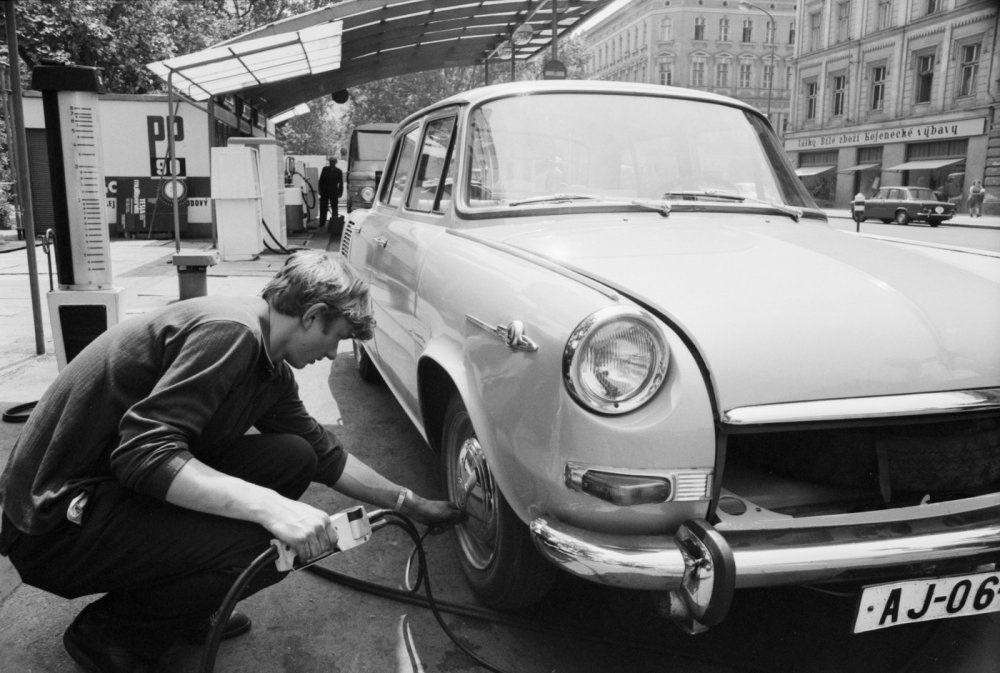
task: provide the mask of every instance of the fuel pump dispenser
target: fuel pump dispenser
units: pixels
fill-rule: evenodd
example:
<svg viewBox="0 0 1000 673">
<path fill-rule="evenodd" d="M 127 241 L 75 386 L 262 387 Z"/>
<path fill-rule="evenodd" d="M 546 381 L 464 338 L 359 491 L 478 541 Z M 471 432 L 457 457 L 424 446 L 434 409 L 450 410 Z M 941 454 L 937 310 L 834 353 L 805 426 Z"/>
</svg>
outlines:
<svg viewBox="0 0 1000 673">
<path fill-rule="evenodd" d="M 41 92 L 47 139 L 54 225 L 54 245 L 59 289 L 48 292 L 48 303 L 58 365 L 60 370 L 86 346 L 120 319 L 122 289 L 113 287 L 108 220 L 104 206 L 106 188 L 101 147 L 98 95 L 104 91 L 98 68 L 66 65 L 39 65 L 32 70 L 32 88 Z"/>
</svg>

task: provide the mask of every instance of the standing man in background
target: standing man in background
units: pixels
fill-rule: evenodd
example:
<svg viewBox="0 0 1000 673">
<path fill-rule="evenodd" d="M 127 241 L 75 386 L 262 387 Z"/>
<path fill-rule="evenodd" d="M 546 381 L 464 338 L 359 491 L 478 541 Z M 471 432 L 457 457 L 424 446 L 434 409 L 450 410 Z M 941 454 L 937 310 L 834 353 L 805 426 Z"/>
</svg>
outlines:
<svg viewBox="0 0 1000 673">
<path fill-rule="evenodd" d="M 336 158 L 329 156 L 329 164 L 322 169 L 319 180 L 320 208 L 320 216 L 319 229 L 325 229 L 328 210 L 332 205 L 331 233 L 339 233 L 338 201 L 343 189 L 343 172 L 336 166 L 337 162 Z"/>
</svg>

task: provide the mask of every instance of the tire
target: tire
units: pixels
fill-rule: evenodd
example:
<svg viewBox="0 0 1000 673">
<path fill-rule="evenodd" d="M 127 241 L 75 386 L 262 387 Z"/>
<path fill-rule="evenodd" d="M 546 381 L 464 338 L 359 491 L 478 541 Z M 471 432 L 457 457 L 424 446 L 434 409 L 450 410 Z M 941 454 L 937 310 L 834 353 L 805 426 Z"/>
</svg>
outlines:
<svg viewBox="0 0 1000 673">
<path fill-rule="evenodd" d="M 380 381 L 381 377 L 364 348 L 360 346 L 357 340 L 353 340 L 352 343 L 353 352 L 359 378 L 363 381 L 370 383 L 375 383 Z"/>
<path fill-rule="evenodd" d="M 905 210 L 896 211 L 894 220 L 896 224 L 902 225 L 906 225 L 910 222 L 910 218 L 908 214 Z"/>
<path fill-rule="evenodd" d="M 928 221 L 930 227 L 937 227 L 941 224 L 942 220 L 935 218 L 933 218 Z"/>
<path fill-rule="evenodd" d="M 556 568 L 541 557 L 535 548 L 527 528 L 515 515 L 497 486 L 478 441 L 469 415 L 461 399 L 456 394 L 449 402 L 445 415 L 442 438 L 442 465 L 446 487 L 446 497 L 453 502 L 466 505 L 469 517 L 452 532 L 462 569 L 472 590 L 483 603 L 495 609 L 510 610 L 524 607 L 540 601 L 551 588 L 556 576 Z M 471 484 L 467 496 L 464 484 Z"/>
</svg>

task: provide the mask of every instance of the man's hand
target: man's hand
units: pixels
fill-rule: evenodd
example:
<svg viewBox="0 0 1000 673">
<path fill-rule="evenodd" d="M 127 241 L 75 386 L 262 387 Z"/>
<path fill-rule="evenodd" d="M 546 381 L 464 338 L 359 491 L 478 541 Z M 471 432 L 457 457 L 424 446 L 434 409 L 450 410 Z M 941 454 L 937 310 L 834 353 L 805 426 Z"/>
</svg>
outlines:
<svg viewBox="0 0 1000 673">
<path fill-rule="evenodd" d="M 464 517 L 462 510 L 453 502 L 427 499 L 415 494 L 410 494 L 405 500 L 400 510 L 401 513 L 424 525 L 446 528 L 461 522 Z"/>
<path fill-rule="evenodd" d="M 270 519 L 264 522 L 265 528 L 279 540 L 294 549 L 299 561 L 304 562 L 332 551 L 338 540 L 338 534 L 329 515 L 325 512 L 305 503 L 283 498 L 275 510 L 269 513 Z"/>
</svg>

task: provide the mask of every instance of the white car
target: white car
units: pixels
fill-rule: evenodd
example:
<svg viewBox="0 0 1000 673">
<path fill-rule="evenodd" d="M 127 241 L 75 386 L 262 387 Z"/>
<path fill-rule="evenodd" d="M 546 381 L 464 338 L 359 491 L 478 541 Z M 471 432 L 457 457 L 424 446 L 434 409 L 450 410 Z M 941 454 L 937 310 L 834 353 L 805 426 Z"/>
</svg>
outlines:
<svg viewBox="0 0 1000 673">
<path fill-rule="evenodd" d="M 996 258 L 876 239 L 831 228 L 797 178 L 769 124 L 755 109 L 731 99 L 685 89 L 627 83 L 566 81 L 514 83 L 468 91 L 411 115 L 397 127 L 374 205 L 363 223 L 347 226 L 340 250 L 369 280 L 377 325 L 373 341 L 355 344 L 360 373 L 369 380 L 379 373 L 432 448 L 440 452 L 448 495 L 469 513 L 455 537 L 464 572 L 478 596 L 489 605 L 511 609 L 543 598 L 558 568 L 605 585 L 650 592 L 683 627 L 696 632 L 722 620 L 737 589 L 793 584 L 855 583 L 860 593 L 855 631 L 1000 610 L 1000 266 Z"/>
</svg>

